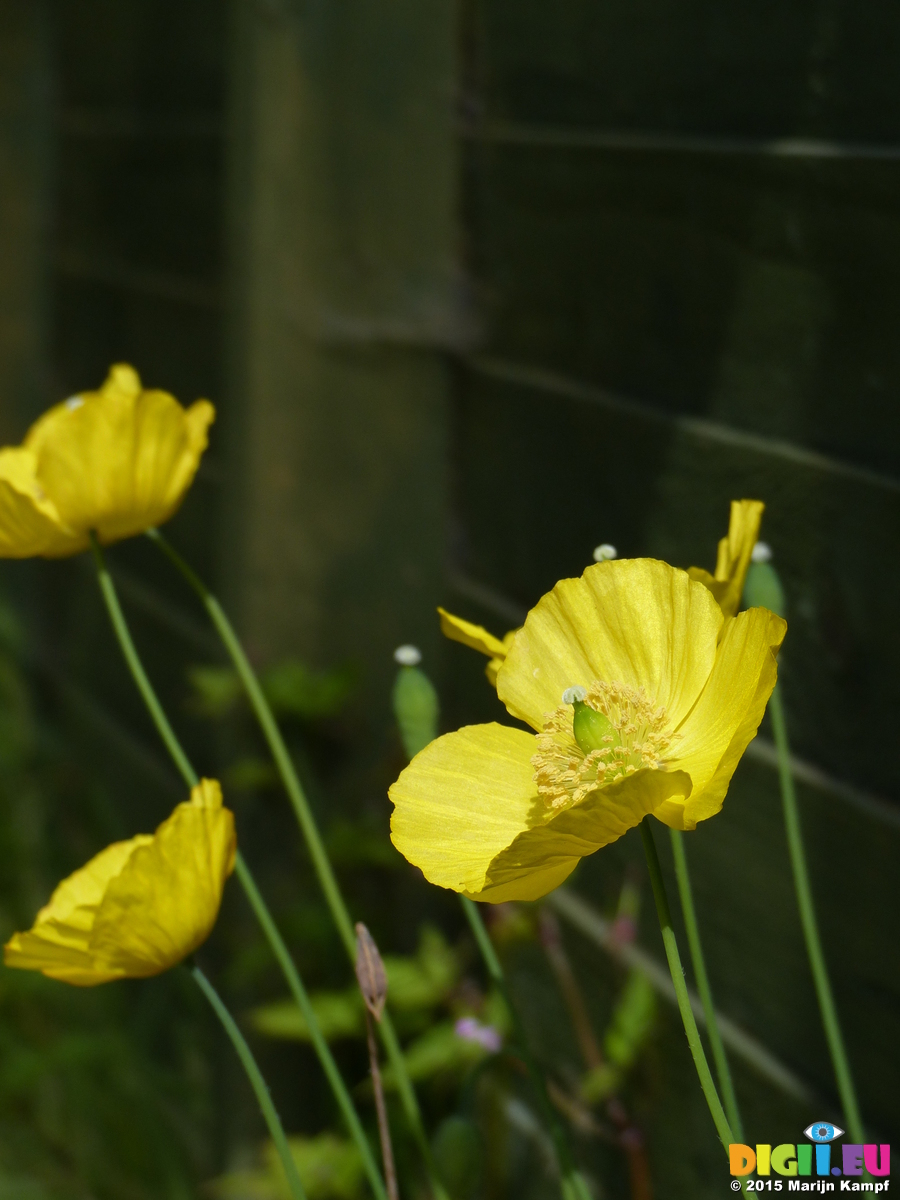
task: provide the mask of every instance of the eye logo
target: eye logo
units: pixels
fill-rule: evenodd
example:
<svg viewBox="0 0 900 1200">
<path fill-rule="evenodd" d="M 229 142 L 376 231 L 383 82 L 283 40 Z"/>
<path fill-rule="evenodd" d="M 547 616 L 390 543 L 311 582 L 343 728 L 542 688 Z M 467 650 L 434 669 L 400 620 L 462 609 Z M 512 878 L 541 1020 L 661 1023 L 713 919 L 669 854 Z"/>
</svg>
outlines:
<svg viewBox="0 0 900 1200">
<path fill-rule="evenodd" d="M 803 1131 L 805 1136 L 812 1141 L 820 1144 L 825 1143 L 829 1143 L 842 1136 L 845 1131 L 839 1127 L 827 1122 L 819 1121 L 821 1122 L 814 1122 Z"/>
</svg>

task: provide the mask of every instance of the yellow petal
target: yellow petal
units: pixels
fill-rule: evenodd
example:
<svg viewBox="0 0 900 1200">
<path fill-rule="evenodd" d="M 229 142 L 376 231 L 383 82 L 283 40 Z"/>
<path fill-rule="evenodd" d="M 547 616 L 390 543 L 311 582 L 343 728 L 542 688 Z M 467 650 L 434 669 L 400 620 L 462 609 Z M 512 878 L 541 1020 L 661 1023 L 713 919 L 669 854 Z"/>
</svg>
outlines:
<svg viewBox="0 0 900 1200">
<path fill-rule="evenodd" d="M 181 804 L 157 830 L 152 840 L 135 851 L 121 871 L 110 883 L 99 906 L 89 946 L 99 968 L 134 977 L 156 975 L 178 963 L 206 940 L 216 921 L 225 880 L 233 869 L 236 849 L 233 815 L 222 804 L 220 784 L 205 780 L 192 790 L 191 802 Z"/>
<path fill-rule="evenodd" d="M 760 525 L 765 506 L 762 502 L 754 500 L 731 501 L 730 519 L 728 535 L 719 541 L 716 568 L 714 576 L 701 568 L 691 567 L 689 573 L 691 578 L 704 584 L 713 594 L 726 616 L 734 616 L 738 610 L 753 549 L 758 539 Z"/>
<path fill-rule="evenodd" d="M 142 390 L 139 376 L 130 366 L 114 366 L 101 390 L 76 396 L 48 411 L 30 430 L 23 445 L 36 455 L 38 480 L 66 525 L 84 535 L 93 528 L 103 542 L 115 541 L 163 523 L 173 515 L 191 483 L 207 444 L 207 430 L 215 415 L 210 402 L 199 400 L 187 411 L 167 392 Z"/>
<path fill-rule="evenodd" d="M 23 558 L 37 555 L 55 557 L 75 553 L 85 548 L 88 539 L 82 535 L 76 535 L 64 526 L 54 504 L 49 500 L 38 481 L 36 473 L 36 458 L 32 452 L 22 448 L 0 448 L 0 558 Z"/>
<path fill-rule="evenodd" d="M 30 932 L 15 933 L 4 948 L 5 966 L 40 971 L 52 978 L 80 986 L 90 986 L 119 977 L 122 972 L 98 970 L 90 951 L 90 938 L 99 905 L 110 880 L 118 874 L 135 851 L 153 840 L 149 835 L 140 835 L 129 840 L 112 844 L 58 885 L 47 905 L 41 909 Z"/>
<path fill-rule="evenodd" d="M 776 654 L 786 631 L 786 622 L 766 609 L 754 608 L 727 622 L 710 677 L 696 705 L 679 729 L 680 739 L 666 759 L 666 767 L 681 769 L 690 775 L 693 786 L 690 797 L 683 802 L 671 801 L 654 815 L 675 828 L 693 829 L 699 821 L 720 811 L 732 775 L 748 744 L 756 734 L 777 676 Z"/>
<path fill-rule="evenodd" d="M 395 806 L 391 824 L 393 844 L 432 883 L 490 902 L 535 899 L 553 889 L 571 873 L 580 858 L 612 842 L 672 796 L 684 797 L 690 790 L 690 780 L 683 772 L 643 771 L 595 793 L 574 808 L 555 814 L 537 794 L 531 757 L 537 748 L 533 734 L 495 724 L 467 727 L 437 739 L 417 755 L 389 791 Z"/>
<path fill-rule="evenodd" d="M 475 892 L 481 889 L 490 861 L 547 809 L 537 796 L 530 759 L 535 751 L 535 738 L 527 732 L 493 724 L 466 727 L 436 739 L 416 756 L 388 791 L 395 806 L 391 823 L 391 836 L 395 847 L 433 883 L 456 891 Z"/>
<path fill-rule="evenodd" d="M 507 649 L 506 639 L 502 641 L 491 634 L 484 628 L 454 615 L 438 606 L 442 633 L 449 639 L 456 641 L 491 658 L 505 659 Z M 506 635 L 509 640 L 512 635 Z"/>
<path fill-rule="evenodd" d="M 580 578 L 563 580 L 539 601 L 518 633 L 497 677 L 498 695 L 512 715 L 540 730 L 547 714 L 559 707 L 563 691 L 573 685 L 589 686 L 595 680 L 621 683 L 644 690 L 652 702 L 666 707 L 671 724 L 677 725 L 693 705 L 712 669 L 724 615 L 707 589 L 689 579 L 687 573 L 651 559 L 622 559 L 591 565 Z"/>
<path fill-rule="evenodd" d="M 643 770 L 591 794 L 581 803 L 522 833 L 490 863 L 481 890 L 468 893 L 473 899 L 495 903 L 517 900 L 535 900 L 551 891 L 569 875 L 581 859 L 612 843 L 650 814 L 674 799 L 682 803 L 691 790 L 691 779 L 682 771 Z"/>
<path fill-rule="evenodd" d="M 40 971 L 50 977 L 79 986 L 91 986 L 124 977 L 141 977 L 159 973 L 178 962 L 204 941 L 216 919 L 224 882 L 234 865 L 235 845 L 233 815 L 223 807 L 218 782 L 204 780 L 192 790 L 191 802 L 179 805 L 153 836 L 143 835 L 110 846 L 57 886 L 48 905 L 40 911 L 30 932 L 16 933 L 3 949 L 6 966 Z"/>
</svg>

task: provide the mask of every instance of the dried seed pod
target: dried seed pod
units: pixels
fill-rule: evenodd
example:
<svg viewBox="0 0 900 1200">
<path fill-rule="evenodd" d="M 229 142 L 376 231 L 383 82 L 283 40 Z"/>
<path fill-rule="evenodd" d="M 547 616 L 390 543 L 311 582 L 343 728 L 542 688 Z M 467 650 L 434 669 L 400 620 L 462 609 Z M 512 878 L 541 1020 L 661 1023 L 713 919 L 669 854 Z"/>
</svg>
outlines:
<svg viewBox="0 0 900 1200">
<path fill-rule="evenodd" d="M 376 1021 L 380 1022 L 387 996 L 387 979 L 385 969 L 377 945 L 365 925 L 360 922 L 355 927 L 357 938 L 357 952 L 355 968 L 357 978 L 366 1006 Z"/>
</svg>

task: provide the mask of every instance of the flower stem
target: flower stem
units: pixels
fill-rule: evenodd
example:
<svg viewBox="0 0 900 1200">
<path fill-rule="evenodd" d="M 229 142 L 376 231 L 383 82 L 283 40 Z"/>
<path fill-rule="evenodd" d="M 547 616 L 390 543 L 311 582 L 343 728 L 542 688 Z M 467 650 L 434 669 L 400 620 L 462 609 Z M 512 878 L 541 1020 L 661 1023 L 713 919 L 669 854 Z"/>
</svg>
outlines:
<svg viewBox="0 0 900 1200">
<path fill-rule="evenodd" d="M 704 957 L 694 902 L 683 835 L 680 830 L 670 829 L 672 847 L 676 877 L 693 970 L 706 1021 L 707 1030 L 719 1087 L 730 1126 L 737 1140 L 742 1142 L 744 1137 L 743 1128 L 729 1064 L 719 1029 Z"/>
<path fill-rule="evenodd" d="M 91 544 L 100 588 L 116 636 L 133 678 L 157 729 L 178 770 L 189 787 L 196 786 L 198 778 L 170 724 L 145 671 L 135 646 L 119 602 L 115 586 L 106 566 L 105 557 L 96 536 L 92 531 Z"/>
<path fill-rule="evenodd" d="M 371 1075 L 382 1151 L 382 1156 L 388 1193 L 390 1200 L 399 1200 L 397 1179 L 390 1130 L 378 1058 L 378 1051 L 373 1024 L 373 1018 L 367 1006 L 364 1011 L 366 1026 Z"/>
<path fill-rule="evenodd" d="M 227 1033 L 243 1065 L 255 1093 L 284 1170 L 293 1200 L 306 1200 L 306 1196 L 279 1117 L 266 1084 L 248 1044 L 236 1023 L 213 986 L 199 967 L 193 966 L 190 972 L 215 1011 Z"/>
<path fill-rule="evenodd" d="M 146 532 L 182 575 L 200 599 L 224 645 L 240 678 L 277 767 L 304 837 L 325 898 L 351 963 L 356 960 L 356 938 L 349 912 L 342 896 L 322 839 L 288 750 L 262 688 L 231 623 L 218 601 L 190 566 L 157 529 Z M 407 1121 L 420 1150 L 436 1200 L 447 1200 L 446 1192 L 438 1177 L 415 1092 L 389 1012 L 385 1009 L 379 1028 L 392 1067 Z"/>
<path fill-rule="evenodd" d="M 806 859 L 796 794 L 790 762 L 790 749 L 784 710 L 779 685 L 775 685 L 769 705 L 777 756 L 788 846 L 802 927 L 822 1020 L 848 1129 L 854 1141 L 861 1144 L 865 1141 L 865 1133 L 821 942 Z"/>
<path fill-rule="evenodd" d="M 520 1015 L 511 998 L 503 968 L 475 902 L 466 897 L 461 897 L 461 902 L 491 979 L 502 995 L 512 1022 L 518 1050 L 526 1066 L 552 1137 L 560 1169 L 563 1197 L 567 1200 L 591 1200 L 591 1193 L 583 1177 L 574 1164 L 565 1131 L 550 1101 L 544 1076 L 530 1050 Z"/>
<path fill-rule="evenodd" d="M 672 924 L 669 906 L 660 864 L 648 818 L 644 817 L 639 826 L 648 866 L 662 937 L 678 1005 L 698 1077 L 720 1140 L 726 1149 L 735 1140 L 717 1092 L 707 1061 L 691 1006 L 683 969 Z"/>
<path fill-rule="evenodd" d="M 359 1150 L 376 1200 L 386 1200 L 385 1187 L 358 1115 L 322 1032 L 303 983 L 282 937 L 242 854 L 237 851 L 235 872 L 275 956 L 284 973 L 291 992 L 306 1021 L 312 1043 L 352 1136 Z M 161 737 L 188 786 L 193 788 L 198 782 L 198 776 L 180 743 L 145 671 L 120 605 L 114 583 L 106 567 L 103 553 L 95 538 L 91 540 L 101 589 L 116 636 L 133 677 Z"/>
</svg>

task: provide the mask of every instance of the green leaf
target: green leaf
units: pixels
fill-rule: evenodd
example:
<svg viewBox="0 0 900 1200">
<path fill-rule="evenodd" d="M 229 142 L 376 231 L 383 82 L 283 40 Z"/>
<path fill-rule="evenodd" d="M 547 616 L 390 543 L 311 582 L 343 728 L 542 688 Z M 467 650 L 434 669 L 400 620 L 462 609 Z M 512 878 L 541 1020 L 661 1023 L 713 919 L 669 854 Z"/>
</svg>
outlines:
<svg viewBox="0 0 900 1200">
<path fill-rule="evenodd" d="M 333 716 L 343 707 L 355 684 L 355 671 L 347 665 L 316 673 L 299 661 L 289 660 L 275 665 L 262 674 L 262 686 L 274 711 L 294 716 L 304 720 Z"/>
<path fill-rule="evenodd" d="M 342 991 L 323 991 L 312 993 L 310 997 L 313 1010 L 324 1037 L 328 1041 L 364 1035 L 363 1002 L 356 985 Z M 276 1039 L 309 1041 L 309 1030 L 302 1012 L 293 1000 L 281 1000 L 264 1005 L 252 1010 L 249 1021 L 257 1032 Z"/>
<path fill-rule="evenodd" d="M 223 718 L 233 711 L 243 693 L 243 689 L 239 676 L 231 667 L 210 665 L 193 666 L 188 670 L 187 675 L 192 691 L 188 704 L 191 710 L 199 715 L 215 719 Z"/>
<path fill-rule="evenodd" d="M 478 1043 L 458 1036 L 455 1030 L 455 1022 L 447 1021 L 436 1024 L 409 1044 L 404 1054 L 410 1078 L 415 1082 L 428 1079 L 440 1074 L 460 1075 L 485 1057 L 488 1051 Z M 388 1065 L 383 1072 L 385 1088 L 393 1088 L 395 1084 L 394 1073 Z"/>
<path fill-rule="evenodd" d="M 327 1132 L 312 1138 L 294 1137 L 288 1139 L 290 1150 L 309 1200 L 354 1200 L 363 1193 L 364 1170 L 356 1145 Z M 266 1144 L 263 1155 L 265 1164 L 262 1168 L 230 1172 L 220 1177 L 207 1186 L 207 1192 L 217 1200 L 290 1200 L 290 1192 L 284 1178 L 283 1169 L 273 1144 Z"/>
</svg>

